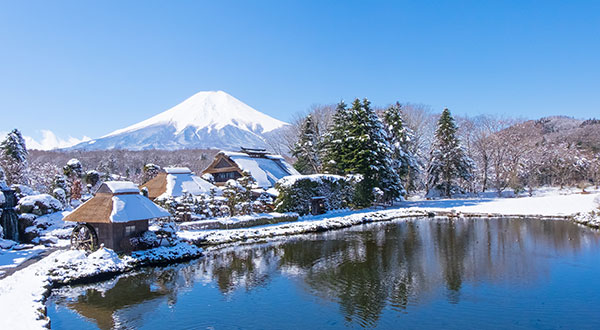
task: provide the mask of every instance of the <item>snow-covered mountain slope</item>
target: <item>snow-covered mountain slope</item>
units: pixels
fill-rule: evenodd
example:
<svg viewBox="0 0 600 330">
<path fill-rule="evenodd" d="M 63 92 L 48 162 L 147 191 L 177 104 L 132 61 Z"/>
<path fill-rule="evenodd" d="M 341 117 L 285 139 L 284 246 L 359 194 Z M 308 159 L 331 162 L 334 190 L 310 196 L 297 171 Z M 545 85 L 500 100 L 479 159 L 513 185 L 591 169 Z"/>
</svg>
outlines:
<svg viewBox="0 0 600 330">
<path fill-rule="evenodd" d="M 266 137 L 289 124 L 271 117 L 256 110 L 223 91 L 209 91 L 198 93 L 172 108 L 141 122 L 113 132 L 100 138 L 78 144 L 68 149 L 75 150 L 94 150 L 117 149 L 139 150 L 148 149 L 172 149 L 215 148 L 229 150 L 238 150 L 241 146 L 263 148 L 267 147 Z"/>
</svg>

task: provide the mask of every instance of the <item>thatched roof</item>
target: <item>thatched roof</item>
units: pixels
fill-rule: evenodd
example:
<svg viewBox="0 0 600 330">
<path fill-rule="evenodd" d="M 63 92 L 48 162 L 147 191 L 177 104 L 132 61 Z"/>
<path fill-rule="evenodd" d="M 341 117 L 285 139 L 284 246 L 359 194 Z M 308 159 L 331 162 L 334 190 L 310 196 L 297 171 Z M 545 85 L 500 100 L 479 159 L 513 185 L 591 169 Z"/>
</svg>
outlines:
<svg viewBox="0 0 600 330">
<path fill-rule="evenodd" d="M 95 223 L 102 223 L 125 222 L 150 219 L 171 216 L 168 212 L 155 204 L 147 198 L 139 194 L 137 186 L 130 182 L 112 182 L 102 184 L 93 198 L 87 201 L 63 219 L 69 221 Z"/>
<path fill-rule="evenodd" d="M 178 197 L 183 195 L 183 190 L 193 195 L 208 194 L 211 189 L 216 189 L 216 186 L 205 180 L 195 175 L 190 169 L 185 167 L 177 168 L 164 168 L 165 172 L 159 174 L 154 178 L 141 186 L 143 188 L 147 188 L 148 192 L 148 197 L 153 200 L 157 198 Z"/>
<path fill-rule="evenodd" d="M 140 186 L 142 188 L 146 188 L 148 191 L 148 197 L 152 200 L 156 199 L 159 196 L 166 192 L 166 184 L 167 180 L 166 179 L 167 173 L 161 171 L 157 176 Z"/>
</svg>

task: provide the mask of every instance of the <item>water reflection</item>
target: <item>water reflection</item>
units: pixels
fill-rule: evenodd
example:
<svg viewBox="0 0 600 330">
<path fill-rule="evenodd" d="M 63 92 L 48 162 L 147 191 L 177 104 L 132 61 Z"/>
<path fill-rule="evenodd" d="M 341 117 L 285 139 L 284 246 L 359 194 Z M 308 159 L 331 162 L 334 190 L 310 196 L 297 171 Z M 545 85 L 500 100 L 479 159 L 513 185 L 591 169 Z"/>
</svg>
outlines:
<svg viewBox="0 0 600 330">
<path fill-rule="evenodd" d="M 223 248 L 209 252 L 206 258 L 183 265 L 142 270 L 138 274 L 124 276 L 98 285 L 65 288 L 55 294 L 52 301 L 58 306 L 68 308 L 92 321 L 101 329 L 118 328 L 125 322 L 126 326 L 135 328 L 149 324 L 158 305 L 165 303 L 178 309 L 183 313 L 195 313 L 176 303 L 182 291 L 191 291 L 201 295 L 203 289 L 194 287 L 195 283 L 212 284 L 219 290 L 226 304 L 235 294 L 252 292 L 258 288 L 268 288 L 276 278 L 285 277 L 294 286 L 311 296 L 336 305 L 346 325 L 370 328 L 377 326 L 387 309 L 399 315 L 410 313 L 411 306 L 420 306 L 441 299 L 450 304 L 460 304 L 465 286 L 490 285 L 509 285 L 514 288 L 534 286 L 548 277 L 553 258 L 576 254 L 584 248 L 599 247 L 599 234 L 568 222 L 550 221 L 495 220 L 482 219 L 478 220 L 426 220 L 369 225 L 340 231 L 304 236 L 268 244 Z"/>
</svg>

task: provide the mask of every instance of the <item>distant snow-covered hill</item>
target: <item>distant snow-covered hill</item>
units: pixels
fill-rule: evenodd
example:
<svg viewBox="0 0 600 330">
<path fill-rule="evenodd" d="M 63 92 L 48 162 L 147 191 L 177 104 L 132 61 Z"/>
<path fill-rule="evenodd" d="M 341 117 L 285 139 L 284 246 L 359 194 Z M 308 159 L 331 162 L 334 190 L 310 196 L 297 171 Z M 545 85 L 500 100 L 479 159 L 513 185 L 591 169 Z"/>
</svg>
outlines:
<svg viewBox="0 0 600 330">
<path fill-rule="evenodd" d="M 168 150 L 181 149 L 197 149 L 215 148 L 229 150 L 237 150 L 242 147 L 268 148 L 267 141 L 268 136 L 289 125 L 256 110 L 223 91 L 210 91 L 198 93 L 172 108 L 141 122 L 113 132 L 100 138 L 81 143 L 67 149 L 70 150 L 100 150 L 123 149 L 131 150 L 164 149 Z"/>
</svg>

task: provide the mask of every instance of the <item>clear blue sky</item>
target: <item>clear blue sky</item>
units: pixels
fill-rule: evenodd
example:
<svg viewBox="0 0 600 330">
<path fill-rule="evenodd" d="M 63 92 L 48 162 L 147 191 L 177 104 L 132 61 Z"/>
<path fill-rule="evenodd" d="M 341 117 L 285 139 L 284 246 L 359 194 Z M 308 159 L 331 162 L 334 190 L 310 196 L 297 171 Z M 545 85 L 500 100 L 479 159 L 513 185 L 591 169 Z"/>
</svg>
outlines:
<svg viewBox="0 0 600 330">
<path fill-rule="evenodd" d="M 224 90 L 258 110 L 285 121 L 316 103 L 325 104 L 367 96 L 375 105 L 385 105 L 396 101 L 428 104 L 438 111 L 447 106 L 456 114 L 503 114 L 533 118 L 547 115 L 562 114 L 578 117 L 600 117 L 600 1 L 280 1 L 78 1 L 0 1 L 0 132 L 18 127 L 27 135 L 39 138 L 41 129 L 50 129 L 60 136 L 97 137 L 157 114 L 201 90 Z"/>
</svg>

